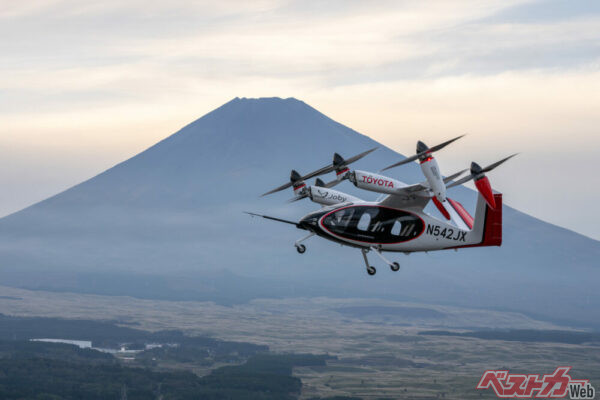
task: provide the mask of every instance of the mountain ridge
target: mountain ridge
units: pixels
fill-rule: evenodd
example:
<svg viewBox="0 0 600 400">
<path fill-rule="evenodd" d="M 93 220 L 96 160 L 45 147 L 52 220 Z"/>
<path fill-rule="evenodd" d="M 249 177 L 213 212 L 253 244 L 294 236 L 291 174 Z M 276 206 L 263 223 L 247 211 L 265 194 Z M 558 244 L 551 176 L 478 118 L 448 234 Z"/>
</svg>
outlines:
<svg viewBox="0 0 600 400">
<path fill-rule="evenodd" d="M 73 187 L 0 220 L 0 262 L 5 266 L 0 272 L 0 284 L 26 284 L 28 270 L 50 275 L 62 273 L 62 281 L 71 279 L 64 273 L 89 274 L 95 278 L 81 278 L 66 289 L 101 281 L 97 274 L 148 274 L 164 278 L 166 287 L 178 276 L 189 277 L 190 293 L 206 299 L 205 277 L 219 270 L 231 270 L 235 276 L 256 278 L 245 286 L 242 278 L 234 287 L 260 298 L 281 291 L 259 285 L 256 279 L 290 289 L 297 295 L 382 295 L 430 301 L 466 303 L 497 306 L 561 317 L 577 316 L 573 319 L 584 323 L 590 311 L 600 321 L 600 302 L 594 292 L 599 273 L 596 260 L 600 257 L 600 242 L 505 207 L 504 247 L 410 255 L 391 255 L 407 267 L 395 275 L 381 267 L 375 278 L 366 277 L 359 252 L 311 238 L 306 255 L 298 256 L 291 245 L 302 233 L 269 221 L 248 218 L 240 212 L 248 209 L 294 219 L 316 207 L 308 202 L 285 204 L 292 191 L 259 199 L 259 194 L 286 181 L 291 168 L 307 173 L 328 163 L 334 151 L 347 157 L 379 145 L 379 150 L 355 164 L 357 169 L 376 170 L 403 157 L 387 147 L 335 121 L 295 98 L 235 98 L 187 125 L 142 152 Z M 392 174 L 402 174 L 400 180 L 410 183 L 424 181 L 416 163 Z M 472 190 L 462 187 L 453 189 L 450 195 L 472 209 L 476 197 Z M 339 189 L 366 199 L 375 199 L 378 195 L 360 191 L 345 182 Z M 541 284 L 540 299 L 527 291 Z M 210 290 L 228 291 L 225 281 Z M 576 275 L 588 277 L 584 283 Z"/>
</svg>

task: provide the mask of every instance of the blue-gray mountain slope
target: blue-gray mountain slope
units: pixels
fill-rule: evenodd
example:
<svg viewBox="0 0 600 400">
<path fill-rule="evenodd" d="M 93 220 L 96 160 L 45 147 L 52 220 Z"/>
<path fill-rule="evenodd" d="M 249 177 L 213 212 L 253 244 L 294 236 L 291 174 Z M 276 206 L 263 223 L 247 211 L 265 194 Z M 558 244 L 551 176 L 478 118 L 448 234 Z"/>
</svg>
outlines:
<svg viewBox="0 0 600 400">
<path fill-rule="evenodd" d="M 243 209 L 295 219 L 317 206 L 308 202 L 286 203 L 292 190 L 261 199 L 258 195 L 286 181 L 292 167 L 304 173 L 330 162 L 334 150 L 347 157 L 380 144 L 328 118 L 306 104 L 294 99 L 265 98 L 232 100 L 136 156 L 71 189 L 0 220 L 0 284 L 61 290 L 65 289 L 166 298 L 176 297 L 223 300 L 230 296 L 254 297 L 269 296 L 373 296 L 515 310 L 557 320 L 571 321 L 590 326 L 600 326 L 599 267 L 600 243 L 568 230 L 544 222 L 505 206 L 503 247 L 396 256 L 404 268 L 398 274 L 379 264 L 376 277 L 367 277 L 359 251 L 316 239 L 307 242 L 307 253 L 298 256 L 291 243 L 304 233 L 289 226 L 245 216 Z M 403 157 L 382 145 L 379 150 L 356 164 L 356 168 L 377 170 Z M 424 180 L 416 164 L 390 171 L 393 177 L 410 183 Z M 451 190 L 450 196 L 473 207 L 475 193 L 463 187 Z M 348 182 L 338 187 L 369 200 L 377 195 L 354 190 Z"/>
</svg>

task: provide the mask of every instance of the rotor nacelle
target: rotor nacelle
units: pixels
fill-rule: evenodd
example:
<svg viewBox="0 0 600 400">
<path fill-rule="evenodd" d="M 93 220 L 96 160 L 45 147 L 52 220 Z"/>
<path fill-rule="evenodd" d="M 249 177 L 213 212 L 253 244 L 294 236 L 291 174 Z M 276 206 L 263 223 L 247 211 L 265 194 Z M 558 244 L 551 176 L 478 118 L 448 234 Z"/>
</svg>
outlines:
<svg viewBox="0 0 600 400">
<path fill-rule="evenodd" d="M 387 194 L 394 194 L 399 188 L 407 186 L 405 183 L 389 177 L 365 171 L 355 170 L 349 176 L 350 181 L 357 187 L 363 189 L 375 192 Z"/>
<path fill-rule="evenodd" d="M 417 141 L 416 150 L 416 154 L 412 156 L 408 157 L 401 161 L 384 168 L 382 171 L 412 162 L 412 161 L 419 160 L 422 171 L 428 182 L 430 190 L 439 202 L 442 203 L 446 200 L 446 187 L 437 162 L 431 154 L 442 149 L 448 145 L 464 136 L 465 135 L 461 135 L 430 148 L 422 141 Z"/>
<path fill-rule="evenodd" d="M 344 177 L 345 173 L 349 172 L 349 168 L 347 164 L 345 159 L 340 155 L 338 153 L 334 153 L 333 160 L 333 166 L 335 170 L 336 174 L 336 178 L 339 182 L 340 181 L 345 178 Z"/>
<path fill-rule="evenodd" d="M 484 199 L 490 208 L 496 209 L 496 204 L 494 198 L 493 191 L 489 180 L 485 174 L 482 167 L 477 164 L 476 162 L 472 162 L 470 168 L 474 183 L 478 191 Z"/>
<path fill-rule="evenodd" d="M 449 188 L 460 185 L 473 179 L 477 189 L 490 208 L 495 209 L 496 207 L 496 203 L 492 188 L 489 180 L 485 174 L 486 173 L 491 171 L 511 158 L 518 154 L 514 154 L 489 165 L 483 168 L 475 162 L 471 163 L 470 171 L 469 175 L 451 183 L 447 187 Z"/>
<path fill-rule="evenodd" d="M 309 199 L 314 202 L 325 206 L 344 203 L 349 202 L 356 202 L 361 200 L 358 198 L 345 193 L 328 188 L 317 186 L 309 186 L 307 190 Z"/>
<path fill-rule="evenodd" d="M 423 173 L 426 178 L 429 185 L 430 189 L 434 196 L 438 201 L 443 203 L 446 199 L 446 187 L 440 172 L 439 166 L 436 159 L 431 156 L 429 156 L 420 162 L 420 167 Z"/>
<path fill-rule="evenodd" d="M 290 174 L 290 180 L 295 195 L 298 196 L 303 195 L 306 190 L 306 185 L 302 177 L 296 170 L 292 170 Z"/>
</svg>

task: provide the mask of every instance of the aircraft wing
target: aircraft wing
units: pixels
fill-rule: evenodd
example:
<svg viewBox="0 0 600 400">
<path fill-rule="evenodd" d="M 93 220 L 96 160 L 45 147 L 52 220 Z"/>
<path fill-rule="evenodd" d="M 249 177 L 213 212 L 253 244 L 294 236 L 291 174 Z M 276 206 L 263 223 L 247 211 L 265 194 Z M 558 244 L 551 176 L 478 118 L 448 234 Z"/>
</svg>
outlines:
<svg viewBox="0 0 600 400">
<path fill-rule="evenodd" d="M 405 194 L 391 194 L 387 196 L 381 201 L 380 205 L 395 208 L 417 208 L 422 209 L 426 206 L 430 199 L 429 197 L 412 194 L 409 193 Z"/>
<path fill-rule="evenodd" d="M 394 193 L 387 196 L 381 203 L 381 205 L 392 207 L 407 207 L 424 209 L 431 197 L 429 183 L 425 181 L 423 182 L 398 188 Z M 462 170 L 443 179 L 444 183 L 448 183 L 465 172 L 467 170 Z"/>
<path fill-rule="evenodd" d="M 400 195 L 398 196 L 405 195 L 415 194 L 417 193 L 429 190 L 429 186 L 427 182 L 426 181 L 421 183 L 406 186 L 396 189 L 396 193 L 393 194 L 396 195 Z"/>
<path fill-rule="evenodd" d="M 420 192 L 425 192 L 429 191 L 430 187 L 427 181 L 419 183 L 398 188 L 394 194 L 394 195 L 405 196 L 413 194 L 421 193 L 421 195 L 426 194 Z M 444 178 L 443 181 L 445 184 L 451 181 L 462 174 L 467 171 L 467 169 L 460 171 Z"/>
</svg>

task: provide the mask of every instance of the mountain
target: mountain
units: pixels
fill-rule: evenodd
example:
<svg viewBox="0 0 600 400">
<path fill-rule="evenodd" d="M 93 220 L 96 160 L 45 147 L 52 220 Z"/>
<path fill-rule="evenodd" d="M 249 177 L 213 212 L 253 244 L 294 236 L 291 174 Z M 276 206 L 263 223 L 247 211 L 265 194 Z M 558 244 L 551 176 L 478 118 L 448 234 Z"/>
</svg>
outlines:
<svg viewBox="0 0 600 400">
<path fill-rule="evenodd" d="M 542 221 L 505 206 L 503 247 L 393 256 L 404 268 L 397 274 L 382 265 L 374 278 L 366 275 L 359 250 L 344 248 L 317 238 L 309 239 L 305 255 L 297 254 L 292 243 L 304 233 L 286 225 L 250 217 L 241 212 L 248 209 L 295 220 L 317 206 L 308 202 L 285 203 L 292 190 L 262 198 L 258 195 L 287 181 L 291 167 L 305 173 L 329 163 L 334 151 L 349 157 L 377 145 L 381 148 L 355 165 L 358 169 L 377 170 L 404 157 L 390 149 L 334 121 L 304 103 L 292 98 L 234 99 L 192 123 L 143 152 L 81 184 L 0 220 L 0 284 L 48 290 L 64 290 L 158 298 L 211 300 L 229 303 L 260 297 L 309 296 L 378 297 L 519 311 L 545 319 L 600 328 L 600 297 L 597 291 L 600 274 L 600 242 Z M 391 171 L 392 176 L 410 183 L 424 180 L 417 165 L 409 165 Z M 473 209 L 476 196 L 469 188 L 452 189 L 451 196 Z M 378 195 L 355 190 L 348 182 L 338 188 L 366 199 L 375 199 Z"/>
</svg>

